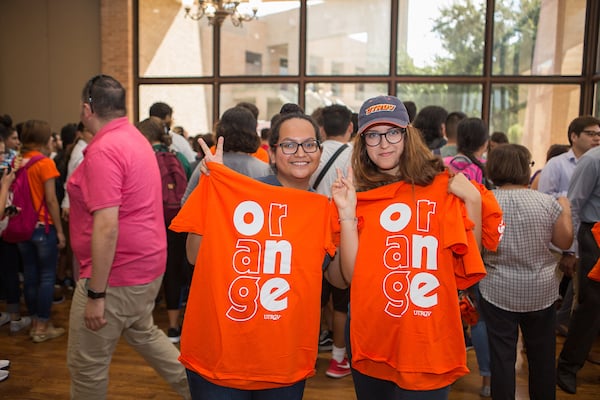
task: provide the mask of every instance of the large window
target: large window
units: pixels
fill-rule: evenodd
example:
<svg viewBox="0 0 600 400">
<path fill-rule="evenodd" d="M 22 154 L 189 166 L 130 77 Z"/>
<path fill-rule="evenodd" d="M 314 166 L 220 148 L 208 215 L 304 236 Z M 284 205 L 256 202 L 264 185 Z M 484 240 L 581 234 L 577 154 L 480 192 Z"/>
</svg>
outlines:
<svg viewBox="0 0 600 400">
<path fill-rule="evenodd" d="M 327 0 L 261 1 L 257 19 L 235 27 L 228 18 L 218 27 L 210 26 L 205 18 L 196 21 L 186 18 L 178 0 L 137 0 L 138 32 L 136 44 L 138 115 L 145 118 L 149 104 L 161 100 L 173 103 L 176 121 L 192 133 L 207 132 L 226 109 L 241 101 L 251 101 L 260 108 L 259 119 L 268 121 L 285 102 L 298 102 L 308 113 L 321 106 L 338 103 L 357 111 L 364 99 L 381 94 L 391 94 L 416 103 L 418 109 L 431 104 L 483 118 L 490 123 L 490 131 L 505 131 L 511 140 L 529 146 L 538 164 L 543 164 L 546 148 L 553 143 L 563 143 L 569 122 L 580 114 L 598 113 L 598 84 L 600 73 L 598 66 L 600 5 L 593 0 L 495 0 Z"/>
</svg>

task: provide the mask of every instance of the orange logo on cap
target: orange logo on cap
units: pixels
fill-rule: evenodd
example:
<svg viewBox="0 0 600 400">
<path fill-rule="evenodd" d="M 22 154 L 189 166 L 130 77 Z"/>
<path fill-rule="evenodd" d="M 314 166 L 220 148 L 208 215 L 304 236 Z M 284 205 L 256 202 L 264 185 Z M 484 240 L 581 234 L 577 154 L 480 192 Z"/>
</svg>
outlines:
<svg viewBox="0 0 600 400">
<path fill-rule="evenodd" d="M 379 104 L 368 107 L 365 111 L 365 115 L 368 115 L 372 113 L 383 111 L 394 111 L 396 107 L 396 105 L 392 104 Z"/>
</svg>

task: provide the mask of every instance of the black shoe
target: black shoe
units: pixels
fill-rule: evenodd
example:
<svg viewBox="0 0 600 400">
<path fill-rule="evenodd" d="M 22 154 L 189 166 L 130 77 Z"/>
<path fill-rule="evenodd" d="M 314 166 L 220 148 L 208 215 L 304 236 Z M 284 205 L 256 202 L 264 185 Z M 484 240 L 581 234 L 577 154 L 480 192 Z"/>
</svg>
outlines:
<svg viewBox="0 0 600 400">
<path fill-rule="evenodd" d="M 320 335 L 319 340 L 318 350 L 321 352 L 327 351 L 331 351 L 333 343 L 332 332 L 327 330 L 326 331 L 322 331 Z"/>
<path fill-rule="evenodd" d="M 576 375 L 567 371 L 561 370 L 559 367 L 557 370 L 557 376 L 556 380 L 557 384 L 561 389 L 567 393 L 572 394 L 576 394 Z"/>
<path fill-rule="evenodd" d="M 181 330 L 182 329 L 173 328 L 169 328 L 167 334 L 168 337 L 171 342 L 175 344 L 180 342 Z"/>
</svg>

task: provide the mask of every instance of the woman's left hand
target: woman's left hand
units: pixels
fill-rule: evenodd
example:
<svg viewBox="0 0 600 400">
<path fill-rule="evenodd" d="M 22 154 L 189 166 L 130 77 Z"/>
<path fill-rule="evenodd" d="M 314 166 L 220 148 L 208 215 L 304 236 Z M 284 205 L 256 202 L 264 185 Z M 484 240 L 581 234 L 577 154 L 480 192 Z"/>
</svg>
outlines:
<svg viewBox="0 0 600 400">
<path fill-rule="evenodd" d="M 463 173 L 457 173 L 449 179 L 448 188 L 448 192 L 455 195 L 464 201 L 470 200 L 474 200 L 480 198 L 480 194 L 476 187 L 473 185 Z"/>
</svg>

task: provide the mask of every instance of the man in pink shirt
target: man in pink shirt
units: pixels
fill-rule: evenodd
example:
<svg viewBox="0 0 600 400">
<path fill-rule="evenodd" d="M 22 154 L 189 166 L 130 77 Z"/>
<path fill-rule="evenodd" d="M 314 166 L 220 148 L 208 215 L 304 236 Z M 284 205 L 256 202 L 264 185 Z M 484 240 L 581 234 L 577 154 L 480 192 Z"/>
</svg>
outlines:
<svg viewBox="0 0 600 400">
<path fill-rule="evenodd" d="M 147 141 L 126 117 L 125 91 L 121 84 L 110 76 L 98 75 L 87 82 L 82 92 L 81 121 L 95 136 L 84 151 L 85 158 L 69 179 L 67 186 L 71 204 L 70 225 L 73 251 L 81 265 L 80 278 L 72 300 L 67 361 L 71 376 L 71 399 L 106 399 L 108 386 L 108 370 L 113 351 L 122 335 L 183 398 L 190 398 L 184 367 L 178 362 L 179 352 L 154 324 L 152 313 L 166 264 L 166 233 L 163 220 L 161 179 L 155 156 Z"/>
</svg>

